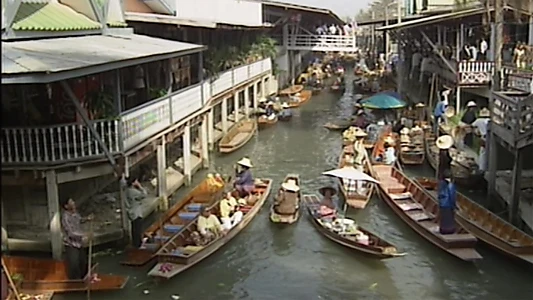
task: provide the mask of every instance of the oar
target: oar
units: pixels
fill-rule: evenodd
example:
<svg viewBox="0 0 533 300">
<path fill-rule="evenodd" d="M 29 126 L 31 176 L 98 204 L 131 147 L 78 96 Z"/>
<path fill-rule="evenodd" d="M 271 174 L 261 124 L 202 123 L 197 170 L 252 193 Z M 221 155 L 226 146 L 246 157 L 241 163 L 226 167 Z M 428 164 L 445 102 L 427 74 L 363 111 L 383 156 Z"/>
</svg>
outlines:
<svg viewBox="0 0 533 300">
<path fill-rule="evenodd" d="M 5 273 L 9 284 L 12 290 L 15 295 L 16 300 L 21 300 L 20 294 L 19 293 L 12 279 L 8 269 L 4 262 L 4 260 L 2 256 L 1 261 L 2 267 Z"/>
<path fill-rule="evenodd" d="M 89 300 L 91 299 L 90 294 L 92 275 L 92 255 L 93 235 L 93 221 L 91 218 L 90 225 L 89 235 L 90 233 L 89 240 L 88 259 L 88 271 L 87 276 L 88 280 L 87 291 L 87 299 Z"/>
</svg>

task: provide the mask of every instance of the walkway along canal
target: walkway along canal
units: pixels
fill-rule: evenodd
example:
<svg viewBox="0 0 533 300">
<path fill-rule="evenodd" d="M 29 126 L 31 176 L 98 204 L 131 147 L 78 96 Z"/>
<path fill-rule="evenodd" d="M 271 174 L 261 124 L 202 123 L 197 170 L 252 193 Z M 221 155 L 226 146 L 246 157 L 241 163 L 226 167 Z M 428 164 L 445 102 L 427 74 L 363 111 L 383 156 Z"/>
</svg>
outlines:
<svg viewBox="0 0 533 300">
<path fill-rule="evenodd" d="M 322 237 L 303 214 L 296 224 L 285 227 L 277 226 L 269 221 L 268 203 L 242 233 L 206 260 L 176 278 L 158 283 L 145 276 L 151 265 L 140 268 L 123 267 L 118 264 L 120 254 L 95 257 L 102 271 L 130 275 L 130 281 L 123 291 L 93 297 L 100 299 L 167 299 L 176 294 L 183 300 L 214 299 L 220 300 L 241 299 L 396 299 L 416 300 L 421 299 L 479 299 L 490 300 L 513 299 L 530 299 L 533 292 L 533 276 L 531 271 L 480 245 L 478 249 L 485 259 L 475 264 L 464 263 L 448 255 L 419 237 L 393 214 L 390 209 L 375 196 L 364 211 L 350 216 L 366 227 L 399 247 L 408 256 L 382 261 L 373 260 L 348 250 Z M 352 99 L 347 94 L 339 101 L 338 96 L 324 91 L 296 110 L 291 122 L 280 122 L 274 126 L 263 130 L 239 151 L 228 155 L 213 154 L 210 161 L 210 171 L 232 172 L 234 163 L 244 155 L 251 157 L 255 166 L 253 175 L 274 178 L 274 192 L 287 173 L 300 173 L 304 193 L 313 193 L 320 187 L 334 181 L 320 176 L 321 171 L 336 167 L 341 147 L 340 132 L 330 132 L 322 125 L 341 116 L 348 116 L 352 110 Z M 409 175 L 430 176 L 434 173 L 429 167 L 406 169 Z M 85 299 L 85 294 L 59 296 L 55 299 Z M 207 171 L 201 171 L 194 179 L 193 185 L 203 179 Z M 182 188 L 173 199 L 178 199 L 188 191 Z"/>
</svg>

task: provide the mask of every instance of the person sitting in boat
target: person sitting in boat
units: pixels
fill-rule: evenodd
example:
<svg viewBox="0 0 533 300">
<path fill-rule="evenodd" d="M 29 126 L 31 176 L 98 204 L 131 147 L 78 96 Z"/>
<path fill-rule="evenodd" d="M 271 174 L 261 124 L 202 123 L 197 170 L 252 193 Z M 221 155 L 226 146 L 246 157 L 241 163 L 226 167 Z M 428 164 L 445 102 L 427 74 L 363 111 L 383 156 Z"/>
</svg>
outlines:
<svg viewBox="0 0 533 300">
<path fill-rule="evenodd" d="M 362 129 L 365 130 L 370 123 L 368 120 L 366 115 L 363 109 L 358 109 L 356 115 L 356 116 L 352 124 L 352 125 Z"/>
<path fill-rule="evenodd" d="M 396 161 L 397 157 L 396 156 L 395 147 L 394 149 L 395 142 L 393 138 L 389 136 L 385 140 L 384 145 L 385 151 L 384 155 L 383 162 L 388 165 L 393 165 Z"/>
<path fill-rule="evenodd" d="M 266 111 L 265 109 L 265 114 L 267 118 L 267 119 L 271 120 L 275 118 L 276 116 L 276 112 L 274 108 L 274 102 L 270 101 L 267 104 Z"/>
<path fill-rule="evenodd" d="M 322 219 L 335 219 L 336 217 L 336 207 L 333 201 L 333 197 L 336 193 L 335 189 L 331 187 L 324 187 L 319 189 L 319 193 L 324 197 L 320 203 L 319 210 L 318 214 L 319 213 Z"/>
<path fill-rule="evenodd" d="M 300 93 L 296 93 L 296 94 L 289 97 L 289 101 L 293 103 L 298 103 L 302 100 L 300 98 L 301 94 Z"/>
<path fill-rule="evenodd" d="M 456 199 L 456 188 L 453 182 L 450 170 L 445 170 L 443 175 L 443 179 L 439 180 L 438 190 L 439 210 L 439 221 L 440 219 L 439 228 L 439 232 L 442 234 L 451 234 L 455 233 L 455 221 Z"/>
<path fill-rule="evenodd" d="M 279 117 L 282 118 L 287 118 L 292 117 L 292 111 L 288 103 L 285 102 L 281 104 L 282 109 L 280 113 L 279 111 Z"/>
<path fill-rule="evenodd" d="M 239 192 L 239 197 L 245 198 L 252 194 L 255 188 L 255 182 L 251 170 L 250 170 L 253 166 L 249 158 L 244 157 L 236 163 L 240 168 L 237 173 L 234 185 L 236 190 Z"/>
<path fill-rule="evenodd" d="M 200 210 L 200 214 L 198 218 L 197 225 L 197 230 L 200 235 L 202 239 L 202 244 L 204 245 L 210 242 L 220 235 L 225 234 L 225 231 L 222 225 L 216 215 L 212 214 L 209 208 L 202 206 Z"/>
<path fill-rule="evenodd" d="M 238 192 L 235 196 L 232 192 L 228 192 L 225 198 L 221 200 L 220 205 L 220 219 L 222 222 L 222 226 L 226 231 L 232 228 L 242 220 L 243 214 L 239 209 L 239 205 L 235 197 L 236 195 L 238 198 Z"/>
<path fill-rule="evenodd" d="M 291 179 L 286 182 L 282 184 L 281 188 L 276 198 L 275 197 L 274 210 L 279 214 L 283 214 L 287 215 L 294 214 L 298 208 L 298 192 L 300 191 L 300 187 L 299 187 L 294 179 Z"/>
<path fill-rule="evenodd" d="M 92 233 L 87 234 L 82 231 L 81 224 L 83 222 L 92 220 L 94 215 L 90 214 L 87 218 L 82 218 L 80 214 L 77 212 L 75 200 L 69 198 L 62 204 L 64 211 L 61 217 L 61 223 L 63 231 L 63 243 L 65 247 L 65 261 L 67 268 L 67 274 L 69 279 L 74 280 L 82 280 L 86 275 L 88 270 L 86 249 L 84 247 L 92 237 Z"/>
</svg>

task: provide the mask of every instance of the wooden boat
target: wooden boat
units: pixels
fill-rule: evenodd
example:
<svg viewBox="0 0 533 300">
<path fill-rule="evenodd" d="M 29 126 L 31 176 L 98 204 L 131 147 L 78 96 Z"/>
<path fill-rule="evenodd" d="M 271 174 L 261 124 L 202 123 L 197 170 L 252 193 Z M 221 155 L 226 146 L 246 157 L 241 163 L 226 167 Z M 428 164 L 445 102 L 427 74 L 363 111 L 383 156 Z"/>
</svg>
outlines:
<svg viewBox="0 0 533 300">
<path fill-rule="evenodd" d="M 281 207 L 286 205 L 288 210 L 294 209 L 294 212 L 288 214 L 278 213 L 276 210 L 276 205 L 274 204 L 271 206 L 270 219 L 273 223 L 278 223 L 291 224 L 297 221 L 299 217 L 299 209 L 301 198 L 301 192 L 299 191 L 296 193 L 291 193 L 289 197 L 284 200 L 284 203 L 281 203 L 277 206 Z M 300 185 L 300 179 L 298 174 L 288 174 L 283 181 L 283 183 L 287 183 L 290 180 L 294 180 L 299 187 Z M 281 186 L 278 193 L 276 196 L 276 198 L 282 193 L 284 193 L 283 189 Z"/>
<path fill-rule="evenodd" d="M 218 201 L 224 189 L 224 186 L 215 186 L 211 181 L 212 179 L 206 178 L 183 198 L 173 206 L 158 220 L 145 230 L 142 236 L 149 240 L 144 244 L 142 249 L 131 249 L 126 252 L 126 259 L 120 264 L 132 266 L 143 266 L 155 257 L 155 252 L 169 239 L 183 230 L 186 226 L 197 218 L 199 210 L 203 205 L 209 206 Z"/>
<path fill-rule="evenodd" d="M 533 238 L 482 206 L 460 193 L 457 193 L 457 205 L 460 211 L 456 215 L 457 222 L 480 240 L 509 257 L 515 258 L 533 265 Z M 438 202 L 436 197 L 437 183 L 437 179 L 417 178 L 416 181 L 424 188 L 430 192 L 433 201 Z"/>
<path fill-rule="evenodd" d="M 20 274 L 22 279 L 20 287 L 20 291 L 47 292 L 61 293 L 86 291 L 89 287 L 91 292 L 117 290 L 122 289 L 130 277 L 98 273 L 99 281 L 88 282 L 87 280 L 69 280 L 67 273 L 67 267 L 64 261 L 49 259 L 38 259 L 15 256 L 7 256 L 3 255 L 2 257 L 6 266 L 12 274 Z M 97 265 L 91 267 L 95 270 Z"/>
<path fill-rule="evenodd" d="M 254 193 L 257 194 L 257 200 L 253 206 L 247 207 L 242 221 L 240 222 L 224 235 L 217 238 L 205 246 L 193 246 L 190 236 L 196 229 L 196 222 L 191 222 L 183 231 L 169 239 L 165 245 L 156 253 L 158 261 L 158 263 L 147 275 L 152 276 L 166 278 L 171 278 L 192 267 L 215 252 L 230 241 L 248 225 L 257 214 L 267 199 L 271 189 L 272 183 L 272 179 L 262 179 L 257 182 Z"/>
<path fill-rule="evenodd" d="M 465 229 L 458 224 L 456 233 L 452 234 L 440 234 L 439 229 L 438 216 L 439 206 L 432 200 L 430 195 L 395 167 L 387 165 L 372 165 L 372 174 L 380 183 L 378 184 L 380 195 L 383 200 L 393 211 L 401 219 L 419 235 L 436 246 L 450 254 L 464 261 L 474 261 L 483 258 L 474 248 L 476 245 L 477 239 Z"/>
<path fill-rule="evenodd" d="M 219 143 L 219 151 L 222 153 L 230 153 L 235 151 L 239 149 L 245 145 L 253 136 L 257 130 L 257 122 L 254 120 L 242 120 L 230 129 L 222 138 Z"/>
<path fill-rule="evenodd" d="M 404 165 L 420 165 L 424 163 L 425 159 L 425 136 L 422 136 L 423 140 L 418 140 L 416 144 L 408 143 L 404 145 L 401 144 L 399 148 L 399 154 L 398 154 L 400 162 Z"/>
<path fill-rule="evenodd" d="M 403 253 L 399 253 L 396 247 L 392 244 L 379 237 L 373 233 L 359 226 L 357 227 L 356 231 L 352 231 L 348 233 L 342 233 L 329 228 L 325 224 L 317 214 L 320 205 L 320 201 L 317 195 L 303 195 L 303 201 L 307 208 L 310 219 L 316 229 L 323 235 L 329 239 L 339 244 L 362 253 L 370 255 L 380 259 L 392 258 L 406 255 Z M 368 243 L 365 243 L 357 239 L 362 234 L 368 236 Z"/>
<path fill-rule="evenodd" d="M 258 117 L 257 122 L 258 126 L 260 129 L 272 126 L 278 122 L 278 117 L 276 116 L 275 118 L 271 119 L 269 119 L 266 115 L 262 115 Z"/>
<path fill-rule="evenodd" d="M 328 122 L 322 126 L 330 130 L 336 131 L 340 131 L 345 130 L 351 126 L 351 122 L 350 121 L 346 121 L 344 122 L 339 122 L 335 123 L 331 122 Z"/>
<path fill-rule="evenodd" d="M 302 85 L 294 85 L 290 87 L 282 90 L 277 93 L 281 96 L 287 96 L 295 94 L 301 92 L 304 88 L 304 86 Z"/>
<path fill-rule="evenodd" d="M 348 192 L 345 187 L 344 180 L 340 178 L 340 190 L 348 206 L 357 209 L 364 209 L 370 200 L 375 188 L 375 184 L 368 182 L 363 183 L 363 187 L 365 191 L 363 194 L 360 194 L 352 192 Z M 353 166 L 353 163 L 347 161 L 347 157 L 349 160 L 353 160 L 354 153 L 353 144 L 343 147 L 339 160 L 339 169 L 348 166 Z M 367 158 L 364 170 L 366 173 L 370 173 L 370 168 L 369 163 Z"/>
<path fill-rule="evenodd" d="M 377 159 L 380 155 L 381 154 L 385 152 L 385 139 L 387 136 L 391 136 L 396 142 L 395 143 L 396 146 L 399 144 L 398 141 L 399 138 L 397 133 L 392 132 L 392 127 L 390 126 L 386 126 L 381 132 L 380 136 L 378 138 L 374 144 L 374 145 L 371 156 L 371 164 L 374 165 L 379 165 L 383 164 L 382 162 L 378 161 L 377 160 Z M 398 147 L 395 147 L 396 149 L 396 153 L 398 153 Z"/>
<path fill-rule="evenodd" d="M 451 167 L 451 172 L 455 182 L 459 185 L 466 187 L 472 187 L 477 185 L 482 182 L 483 178 L 481 174 L 469 172 L 466 172 L 464 167 L 460 165 L 456 162 L 452 160 Z M 425 134 L 425 144 L 426 158 L 429 164 L 434 170 L 438 170 L 439 158 L 439 150 L 436 145 L 436 139 L 434 134 L 429 129 Z M 454 155 L 450 152 L 453 160 Z"/>
<path fill-rule="evenodd" d="M 289 106 L 289 108 L 294 108 L 298 107 L 308 101 L 312 96 L 312 92 L 308 90 L 303 90 L 302 92 L 301 90 L 300 97 L 299 95 L 300 100 L 299 102 L 291 101 L 288 102 Z"/>
</svg>

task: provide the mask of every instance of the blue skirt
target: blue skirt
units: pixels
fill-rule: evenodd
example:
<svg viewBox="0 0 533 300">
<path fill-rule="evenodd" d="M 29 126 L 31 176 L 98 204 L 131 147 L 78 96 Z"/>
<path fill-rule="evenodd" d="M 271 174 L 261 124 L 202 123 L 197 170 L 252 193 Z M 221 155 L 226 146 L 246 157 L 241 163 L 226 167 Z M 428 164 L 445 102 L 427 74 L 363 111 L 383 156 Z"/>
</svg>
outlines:
<svg viewBox="0 0 533 300">
<path fill-rule="evenodd" d="M 444 208 L 440 207 L 439 210 L 440 215 L 439 232 L 442 234 L 451 234 L 455 233 L 455 210 L 452 208 Z"/>
</svg>

